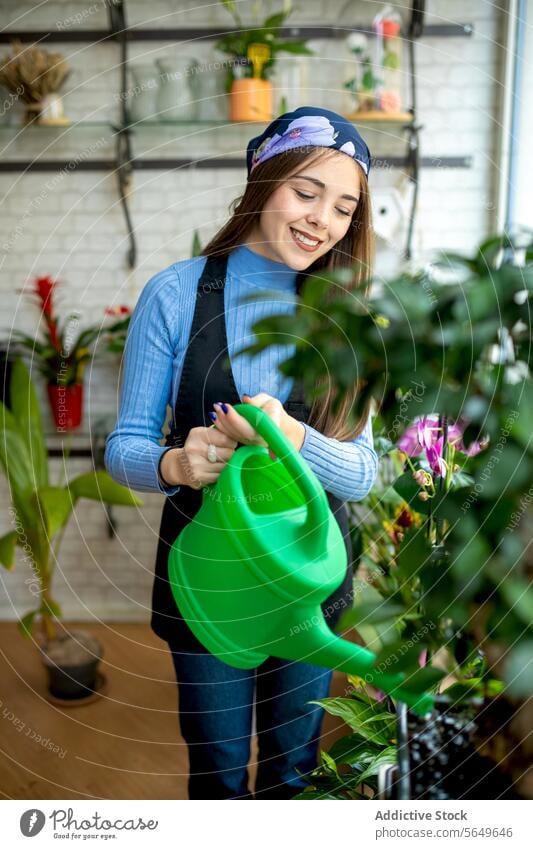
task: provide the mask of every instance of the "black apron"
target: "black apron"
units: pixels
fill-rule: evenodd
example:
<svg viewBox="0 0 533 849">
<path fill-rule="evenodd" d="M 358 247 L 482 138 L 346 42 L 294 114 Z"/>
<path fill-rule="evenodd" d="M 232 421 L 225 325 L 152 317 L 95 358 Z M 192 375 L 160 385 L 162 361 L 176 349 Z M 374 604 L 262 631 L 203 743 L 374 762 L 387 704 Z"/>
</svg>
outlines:
<svg viewBox="0 0 533 849">
<path fill-rule="evenodd" d="M 227 367 L 228 347 L 226 331 L 224 302 L 227 262 L 226 257 L 208 257 L 198 284 L 195 310 L 175 407 L 170 429 L 165 441 L 166 446 L 182 447 L 192 427 L 209 427 L 212 423 L 208 416 L 215 402 L 227 402 L 233 405 L 241 403 L 231 369 Z M 168 555 L 173 543 L 181 531 L 201 507 L 203 493 L 183 484 L 176 494 L 166 497 L 162 515 L 156 559 L 152 601 L 151 629 L 161 638 L 184 652 L 203 653 L 207 651 L 196 638 L 181 616 L 172 594 L 168 578 Z M 347 511 L 344 502 L 327 492 L 329 504 L 343 533 L 348 556 L 346 575 L 341 585 L 321 606 L 330 628 L 334 626 L 344 609 L 351 606 L 353 600 L 352 557 Z M 310 408 L 305 404 L 300 384 L 295 381 L 289 398 L 284 406 L 287 412 L 299 421 L 307 422 Z"/>
</svg>

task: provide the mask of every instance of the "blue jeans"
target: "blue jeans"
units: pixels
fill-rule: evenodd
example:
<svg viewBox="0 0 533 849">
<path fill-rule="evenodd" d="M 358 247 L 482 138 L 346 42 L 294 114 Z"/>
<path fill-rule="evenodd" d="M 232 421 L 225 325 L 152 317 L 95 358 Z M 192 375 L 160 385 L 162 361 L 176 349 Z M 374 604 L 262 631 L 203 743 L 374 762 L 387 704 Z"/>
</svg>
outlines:
<svg viewBox="0 0 533 849">
<path fill-rule="evenodd" d="M 307 785 L 301 776 L 315 769 L 324 709 L 308 701 L 328 697 L 332 674 L 328 669 L 300 662 L 291 662 L 270 658 L 255 669 L 243 670 L 233 668 L 210 654 L 180 652 L 179 647 L 169 643 L 178 682 L 180 729 L 188 747 L 190 769 L 189 780 L 189 799 L 288 799 L 300 792 Z M 248 785 L 248 763 L 250 752 L 254 695 L 255 699 L 258 742 L 258 765 L 255 792 L 251 794 Z"/>
</svg>

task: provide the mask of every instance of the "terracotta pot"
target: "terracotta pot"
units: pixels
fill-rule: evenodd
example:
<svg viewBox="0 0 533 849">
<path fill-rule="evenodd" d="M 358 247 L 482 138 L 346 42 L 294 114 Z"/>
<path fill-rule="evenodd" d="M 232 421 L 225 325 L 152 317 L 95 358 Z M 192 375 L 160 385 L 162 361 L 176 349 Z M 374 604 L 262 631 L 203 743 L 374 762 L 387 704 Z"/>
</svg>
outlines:
<svg viewBox="0 0 533 849">
<path fill-rule="evenodd" d="M 50 404 L 57 430 L 62 432 L 76 428 L 80 426 L 82 420 L 83 402 L 83 384 L 75 384 L 68 386 L 53 384 L 48 384 L 47 388 Z"/>
<path fill-rule="evenodd" d="M 230 92 L 230 121 L 246 121 L 269 122 L 273 117 L 273 89 L 271 81 L 257 78 L 246 78 L 233 81 Z"/>
</svg>

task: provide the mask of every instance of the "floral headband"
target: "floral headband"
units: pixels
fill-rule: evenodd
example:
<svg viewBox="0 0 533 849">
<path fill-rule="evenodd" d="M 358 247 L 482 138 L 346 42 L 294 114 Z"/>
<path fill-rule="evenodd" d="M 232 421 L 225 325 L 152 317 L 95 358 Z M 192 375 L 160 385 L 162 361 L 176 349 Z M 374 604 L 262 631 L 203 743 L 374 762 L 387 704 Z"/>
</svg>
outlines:
<svg viewBox="0 0 533 849">
<path fill-rule="evenodd" d="M 371 165 L 371 157 L 369 149 L 358 131 L 347 119 L 332 111 L 314 107 L 300 107 L 292 112 L 285 113 L 272 121 L 261 135 L 250 140 L 247 147 L 247 159 L 248 177 L 258 164 L 272 157 L 293 149 L 311 146 L 334 148 L 348 155 L 358 163 L 368 178 Z"/>
</svg>

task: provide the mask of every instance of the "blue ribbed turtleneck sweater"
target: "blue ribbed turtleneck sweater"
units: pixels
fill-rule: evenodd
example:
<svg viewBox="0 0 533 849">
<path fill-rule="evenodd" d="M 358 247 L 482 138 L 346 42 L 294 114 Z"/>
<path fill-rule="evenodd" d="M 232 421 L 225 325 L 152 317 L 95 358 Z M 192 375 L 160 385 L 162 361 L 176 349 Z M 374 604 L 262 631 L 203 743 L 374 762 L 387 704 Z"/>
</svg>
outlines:
<svg viewBox="0 0 533 849">
<path fill-rule="evenodd" d="M 118 417 L 115 427 L 106 440 L 105 465 L 112 477 L 120 483 L 139 491 L 159 491 L 167 495 L 176 493 L 180 487 L 166 487 L 158 478 L 158 464 L 165 447 L 160 444 L 168 406 L 174 408 L 193 317 L 198 281 L 206 262 L 205 255 L 174 263 L 150 279 L 142 291 L 132 316 L 125 347 Z M 285 403 L 290 393 L 293 381 L 280 374 L 278 367 L 294 350 L 290 345 L 270 347 L 254 357 L 245 355 L 235 358 L 235 354 L 253 341 L 252 325 L 261 318 L 276 313 L 293 313 L 296 306 L 295 292 L 297 272 L 289 266 L 264 257 L 245 245 L 236 248 L 229 256 L 224 297 L 229 353 L 237 389 L 240 395 L 265 392 Z M 377 457 L 373 448 L 371 421 L 359 436 L 349 443 L 326 437 L 307 424 L 301 453 L 326 489 L 343 500 L 361 500 L 374 484 L 377 470 Z M 246 296 L 266 289 L 274 291 L 271 299 L 252 303 L 241 303 Z"/>
</svg>

